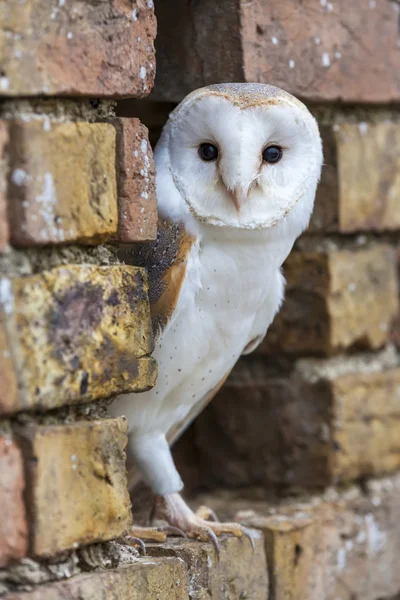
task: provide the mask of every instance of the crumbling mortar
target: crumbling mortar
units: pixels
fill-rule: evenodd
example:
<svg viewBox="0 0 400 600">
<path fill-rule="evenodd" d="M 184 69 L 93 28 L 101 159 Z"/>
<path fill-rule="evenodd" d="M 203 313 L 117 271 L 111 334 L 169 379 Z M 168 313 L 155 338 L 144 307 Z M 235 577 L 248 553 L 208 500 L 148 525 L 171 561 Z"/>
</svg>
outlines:
<svg viewBox="0 0 400 600">
<path fill-rule="evenodd" d="M 70 99 L 53 97 L 48 99 L 37 98 L 27 99 L 9 99 L 0 102 L 0 118 L 5 120 L 18 119 L 25 121 L 50 119 L 51 121 L 60 123 L 67 122 L 77 122 L 81 121 L 90 122 L 95 122 L 115 117 L 115 101 L 92 99 Z"/>
<path fill-rule="evenodd" d="M 117 248 L 111 245 L 85 246 L 72 245 L 70 246 L 57 246 L 38 248 L 17 249 L 11 248 L 6 252 L 0 256 L 0 275 L 12 277 L 37 274 L 61 265 L 74 264 L 90 264 L 102 266 L 107 266 L 121 264 L 117 256 Z"/>
<path fill-rule="evenodd" d="M 12 592 L 32 591 L 36 586 L 47 583 L 68 579 L 83 572 L 113 569 L 131 564 L 137 561 L 139 554 L 137 550 L 119 540 L 89 545 L 79 549 L 65 552 L 58 556 L 47 559 L 24 558 L 18 563 L 7 569 L 0 570 L 0 597 Z"/>
</svg>

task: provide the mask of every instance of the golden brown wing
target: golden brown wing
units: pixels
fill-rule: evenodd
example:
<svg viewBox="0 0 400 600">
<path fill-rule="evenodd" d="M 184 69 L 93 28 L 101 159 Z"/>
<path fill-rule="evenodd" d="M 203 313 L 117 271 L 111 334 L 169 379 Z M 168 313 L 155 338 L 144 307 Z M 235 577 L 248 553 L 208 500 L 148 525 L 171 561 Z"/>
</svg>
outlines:
<svg viewBox="0 0 400 600">
<path fill-rule="evenodd" d="M 118 257 L 127 264 L 143 267 L 147 270 L 149 282 L 149 297 L 155 338 L 164 329 L 177 304 L 187 268 L 187 257 L 196 239 L 186 233 L 183 223 L 174 223 L 165 219 L 159 219 L 157 240 L 153 242 L 140 243 L 130 247 L 121 247 L 118 252 Z"/>
</svg>

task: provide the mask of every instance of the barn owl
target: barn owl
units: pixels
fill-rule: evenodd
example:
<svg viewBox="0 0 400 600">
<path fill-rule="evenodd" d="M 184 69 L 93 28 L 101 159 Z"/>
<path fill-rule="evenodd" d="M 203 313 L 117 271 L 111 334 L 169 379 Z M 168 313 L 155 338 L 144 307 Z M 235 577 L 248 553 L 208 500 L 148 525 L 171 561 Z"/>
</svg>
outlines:
<svg viewBox="0 0 400 600">
<path fill-rule="evenodd" d="M 160 219 L 157 242 L 122 251 L 125 262 L 147 267 L 149 278 L 151 308 L 156 341 L 154 355 L 158 362 L 159 373 L 155 387 L 146 393 L 120 395 L 112 405 L 113 415 L 127 415 L 129 422 L 129 457 L 156 495 L 154 516 L 192 537 L 211 541 L 218 547 L 217 535 L 225 533 L 241 536 L 246 532 L 238 523 L 221 523 L 212 519 L 212 513 L 203 507 L 197 514 L 191 511 L 180 494 L 183 483 L 172 458 L 170 446 L 217 392 L 241 355 L 251 352 L 262 341 L 283 299 L 284 285 L 281 266 L 299 235 L 309 222 L 322 163 L 322 145 L 316 121 L 302 103 L 286 92 L 266 84 L 220 84 L 199 89 L 187 96 L 171 114 L 155 149 L 157 195 Z M 148 537 L 143 530 L 134 529 L 141 539 Z"/>
</svg>

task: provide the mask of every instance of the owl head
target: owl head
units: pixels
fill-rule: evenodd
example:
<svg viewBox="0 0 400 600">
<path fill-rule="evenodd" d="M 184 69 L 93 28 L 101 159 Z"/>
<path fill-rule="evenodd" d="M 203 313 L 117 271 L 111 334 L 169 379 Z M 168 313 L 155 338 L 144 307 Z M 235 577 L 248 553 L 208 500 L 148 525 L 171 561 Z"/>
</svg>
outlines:
<svg viewBox="0 0 400 600">
<path fill-rule="evenodd" d="M 317 123 L 306 107 L 293 96 L 277 88 L 263 84 L 219 84 L 199 89 L 187 96 L 171 114 L 155 151 L 157 170 L 161 177 L 157 181 L 158 189 L 164 185 L 166 177 L 172 178 L 173 185 L 194 217 L 199 221 L 214 226 L 244 229 L 263 229 L 272 228 L 285 218 L 295 206 L 307 225 L 311 212 L 322 163 L 322 148 Z M 176 194 L 171 193 L 170 203 L 178 202 Z"/>
</svg>

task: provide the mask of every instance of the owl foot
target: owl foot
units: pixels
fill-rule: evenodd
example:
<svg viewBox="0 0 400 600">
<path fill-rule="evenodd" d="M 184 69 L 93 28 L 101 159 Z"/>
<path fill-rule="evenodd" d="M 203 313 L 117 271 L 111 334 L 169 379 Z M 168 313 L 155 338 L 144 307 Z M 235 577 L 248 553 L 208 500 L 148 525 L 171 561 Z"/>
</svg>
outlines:
<svg viewBox="0 0 400 600">
<path fill-rule="evenodd" d="M 195 513 L 190 509 L 178 493 L 161 496 L 157 496 L 155 502 L 152 515 L 152 521 L 164 521 L 184 532 L 188 538 L 195 538 L 205 542 L 210 541 L 213 545 L 219 556 L 220 548 L 217 535 L 230 534 L 236 537 L 240 537 L 244 536 L 248 537 L 254 550 L 254 541 L 249 531 L 244 527 L 237 523 L 222 523 L 218 522 L 215 514 L 211 509 L 203 506 Z"/>
</svg>

